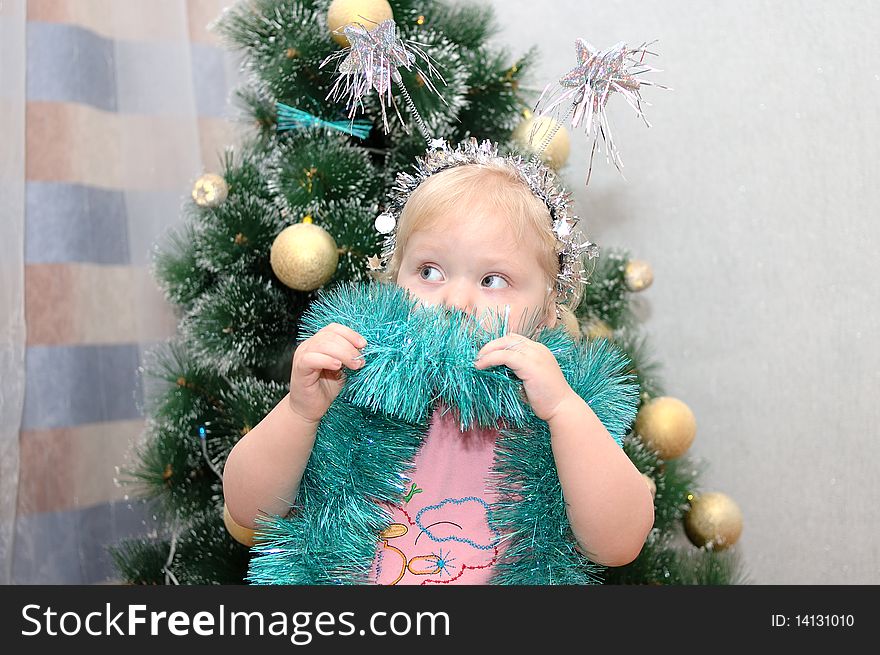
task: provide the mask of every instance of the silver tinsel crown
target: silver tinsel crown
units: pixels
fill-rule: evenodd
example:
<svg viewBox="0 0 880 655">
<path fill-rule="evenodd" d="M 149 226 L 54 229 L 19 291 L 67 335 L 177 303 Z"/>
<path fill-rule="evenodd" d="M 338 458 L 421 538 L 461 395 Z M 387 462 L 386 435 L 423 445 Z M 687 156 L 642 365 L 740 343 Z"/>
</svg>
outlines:
<svg viewBox="0 0 880 655">
<path fill-rule="evenodd" d="M 371 265 L 372 270 L 384 270 L 395 251 L 397 232 L 403 208 L 416 188 L 431 176 L 447 169 L 465 165 L 495 165 L 507 163 L 514 169 L 533 194 L 546 205 L 550 218 L 549 227 L 556 237 L 559 266 L 555 287 L 557 294 L 556 304 L 565 304 L 574 297 L 576 284 L 586 282 L 582 262 L 585 253 L 591 260 L 599 255 L 599 246 L 577 235 L 574 229 L 580 219 L 571 212 L 571 195 L 558 185 L 555 173 L 547 166 L 535 158 L 525 159 L 518 155 L 499 155 L 497 144 L 487 140 L 480 143 L 474 137 L 459 144 L 453 149 L 440 139 L 433 140 L 426 154 L 416 158 L 415 172 L 399 172 L 389 194 L 386 209 L 375 221 L 376 230 L 385 235 L 380 260 Z"/>
</svg>

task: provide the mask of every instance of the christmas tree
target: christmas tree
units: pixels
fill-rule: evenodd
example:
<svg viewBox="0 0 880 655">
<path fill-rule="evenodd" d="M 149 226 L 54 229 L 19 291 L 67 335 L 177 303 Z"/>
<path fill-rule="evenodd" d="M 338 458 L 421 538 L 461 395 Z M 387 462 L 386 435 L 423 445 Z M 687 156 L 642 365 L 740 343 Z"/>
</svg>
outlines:
<svg viewBox="0 0 880 655">
<path fill-rule="evenodd" d="M 487 43 L 496 29 L 491 8 L 431 1 L 386 0 L 250 0 L 225 11 L 214 27 L 244 58 L 247 80 L 236 96 L 255 129 L 242 147 L 228 150 L 218 171 L 197 178 L 180 227 L 156 246 L 154 276 L 179 313 L 177 337 L 153 350 L 143 366 L 148 428 L 124 479 L 155 508 L 162 533 L 110 547 L 120 577 L 134 584 L 243 584 L 255 533 L 232 521 L 223 503 L 222 472 L 227 453 L 286 395 L 300 318 L 319 291 L 341 283 L 366 281 L 382 246 L 374 224 L 396 175 L 425 152 L 425 133 L 456 143 L 472 137 L 492 140 L 507 152 L 533 153 L 538 142 L 529 110 L 538 94 L 520 86 L 536 55 L 533 48 L 517 59 Z M 641 390 L 641 409 L 623 447 L 655 493 L 655 526 L 640 556 L 629 565 L 607 570 L 606 582 L 628 584 L 729 584 L 743 581 L 734 547 L 742 521 L 735 503 L 723 494 L 700 494 L 695 466 L 684 455 L 695 434 L 695 420 L 684 402 L 665 395 L 632 311 L 632 296 L 651 285 L 651 267 L 622 252 L 602 252 L 580 306 L 563 318 L 572 335 L 580 339 L 610 339 L 628 355 Z M 367 29 L 392 17 L 402 40 L 412 42 L 429 55 L 441 83 L 417 68 L 400 67 L 400 83 L 390 87 L 393 106 L 368 95 L 354 116 L 334 95 L 335 71 L 325 64 L 349 44 L 341 28 L 357 20 Z M 557 123 L 554 137 L 537 150 L 552 167 L 561 168 L 568 153 L 568 133 Z M 410 107 L 422 131 L 411 129 Z M 679 544 L 683 529 L 693 544 Z"/>
</svg>

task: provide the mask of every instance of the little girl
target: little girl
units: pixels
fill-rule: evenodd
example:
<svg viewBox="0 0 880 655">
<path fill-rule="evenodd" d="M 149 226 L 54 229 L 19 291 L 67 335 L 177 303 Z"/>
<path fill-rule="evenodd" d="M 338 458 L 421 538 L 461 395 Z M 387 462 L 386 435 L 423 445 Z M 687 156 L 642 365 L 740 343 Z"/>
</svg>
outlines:
<svg viewBox="0 0 880 655">
<path fill-rule="evenodd" d="M 522 175 L 522 160 L 499 156 L 474 158 L 426 176 L 408 196 L 396 223 L 386 268 L 379 277 L 404 289 L 423 306 L 460 310 L 476 317 L 508 316 L 510 332 L 483 345 L 472 365 L 479 370 L 507 366 L 522 383 L 522 396 L 537 419 L 546 423 L 553 465 L 540 476 L 557 475 L 569 525 L 558 531 L 569 534 L 575 556 L 599 565 L 622 566 L 637 557 L 653 524 L 653 497 L 639 472 L 585 400 L 569 384 L 550 348 L 534 339 L 537 329 L 556 327 L 560 295 L 558 281 L 563 260 L 547 201 L 537 196 Z M 386 526 L 376 534 L 372 562 L 353 562 L 350 580 L 378 584 L 487 584 L 504 564 L 510 537 L 493 517 L 502 490 L 494 471 L 499 439 L 499 429 L 472 427 L 463 431 L 448 408 L 438 405 L 421 438 L 421 446 L 406 473 L 401 498 L 384 503 Z M 231 516 L 240 525 L 261 529 L 257 516 L 282 517 L 295 510 L 297 495 L 323 419 L 346 383 L 345 369 L 356 371 L 365 366 L 366 339 L 349 326 L 331 322 L 300 343 L 293 357 L 289 394 L 231 450 L 223 475 L 224 496 Z M 577 281 L 567 299 L 572 308 L 577 304 L 582 282 Z M 528 547 L 520 547 L 515 558 L 527 557 Z"/>
</svg>

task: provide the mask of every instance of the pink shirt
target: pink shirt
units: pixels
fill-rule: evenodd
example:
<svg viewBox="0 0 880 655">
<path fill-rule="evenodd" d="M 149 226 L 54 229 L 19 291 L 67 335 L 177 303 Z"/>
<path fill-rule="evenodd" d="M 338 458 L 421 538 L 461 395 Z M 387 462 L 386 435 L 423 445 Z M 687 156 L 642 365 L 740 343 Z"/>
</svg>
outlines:
<svg viewBox="0 0 880 655">
<path fill-rule="evenodd" d="M 391 505 L 392 524 L 381 533 L 373 568 L 373 580 L 378 584 L 487 584 L 500 552 L 499 534 L 489 527 L 488 518 L 497 496 L 488 482 L 492 469 L 497 429 L 476 429 L 461 433 L 452 414 L 435 411 L 423 444 L 416 456 L 405 495 L 397 505 Z"/>
</svg>

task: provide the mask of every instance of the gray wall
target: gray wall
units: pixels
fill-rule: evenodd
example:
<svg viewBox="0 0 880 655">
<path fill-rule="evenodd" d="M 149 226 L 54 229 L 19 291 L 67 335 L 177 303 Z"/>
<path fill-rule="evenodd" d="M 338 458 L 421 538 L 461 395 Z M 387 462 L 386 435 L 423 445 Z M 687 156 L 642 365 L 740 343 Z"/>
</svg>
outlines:
<svg viewBox="0 0 880 655">
<path fill-rule="evenodd" d="M 880 2 L 631 1 L 627 2 L 554 0 L 538 10 L 533 0 L 493 0 L 502 28 L 496 39 L 518 55 L 535 43 L 542 55 L 531 86 L 540 87 L 575 65 L 574 40 L 580 37 L 602 49 L 623 40 L 632 45 L 659 38 L 652 64 L 664 71 L 647 76 L 675 90 L 644 89 L 650 130 L 618 96 L 609 101 L 609 116 L 625 166 L 625 180 L 598 153 L 589 187 L 583 186 L 588 152 L 584 133 L 572 134 L 573 153 L 563 172 L 590 238 L 604 247 L 624 247 L 653 265 L 655 283 L 639 297 L 643 324 L 669 394 L 686 401 L 696 416 L 699 431 L 689 453 L 703 468 L 703 489 L 726 492 L 740 505 L 746 521 L 738 547 L 753 581 L 760 584 L 880 584 L 880 484 L 877 473 L 880 364 L 880 281 L 875 260 L 880 241 L 878 147 L 880 140 L 880 67 L 875 35 L 880 31 Z"/>
</svg>

